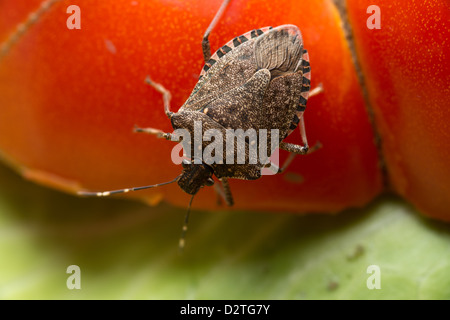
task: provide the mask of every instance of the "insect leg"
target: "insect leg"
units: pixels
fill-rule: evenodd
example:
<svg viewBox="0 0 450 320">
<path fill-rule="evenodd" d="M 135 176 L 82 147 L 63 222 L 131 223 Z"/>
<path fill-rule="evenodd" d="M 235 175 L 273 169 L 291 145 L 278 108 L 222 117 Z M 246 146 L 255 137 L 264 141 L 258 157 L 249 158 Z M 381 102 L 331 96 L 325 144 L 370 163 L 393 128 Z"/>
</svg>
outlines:
<svg viewBox="0 0 450 320">
<path fill-rule="evenodd" d="M 205 64 L 211 57 L 211 53 L 210 44 L 208 38 L 211 32 L 216 25 L 217 24 L 230 1 L 231 0 L 224 0 L 221 5 L 215 16 L 205 32 L 203 37 L 202 44 L 202 48 Z"/>
<path fill-rule="evenodd" d="M 300 154 L 302 155 L 309 154 L 321 148 L 322 144 L 318 142 L 311 148 L 290 143 L 282 142 L 280 144 L 280 149 L 282 149 L 290 152 L 294 154 Z"/>
<path fill-rule="evenodd" d="M 322 83 L 320 83 L 320 84 L 309 92 L 309 98 L 310 98 L 319 94 L 323 92 L 324 91 Z"/>
<path fill-rule="evenodd" d="M 309 154 L 321 148 L 322 144 L 318 142 L 311 148 L 307 148 L 305 152 L 305 146 L 302 146 L 290 143 L 281 142 L 280 145 L 280 149 L 282 149 L 291 152 L 288 157 L 283 164 L 283 166 L 275 173 L 281 173 L 289 166 L 296 156 L 298 154 Z"/>
<path fill-rule="evenodd" d="M 233 206 L 234 202 L 230 187 L 229 186 L 228 179 L 226 178 L 221 178 L 220 180 L 222 183 L 223 188 L 224 192 L 224 199 L 227 205 L 229 206 Z"/>
<path fill-rule="evenodd" d="M 34 25 L 38 22 L 41 18 L 50 8 L 54 4 L 60 0 L 47 0 L 41 2 L 40 7 L 36 10 L 30 13 L 26 19 L 21 23 L 18 24 L 13 32 L 9 34 L 9 35 L 0 45 L 0 60 L 8 53 L 12 46 L 16 44 L 21 37 Z"/>
<path fill-rule="evenodd" d="M 225 201 L 228 206 L 233 206 L 234 203 L 230 188 L 228 183 L 228 179 L 226 178 L 222 178 L 220 179 L 222 186 L 221 188 L 218 184 L 214 184 L 215 190 L 218 196 L 217 201 L 218 205 L 222 205 L 222 199 Z"/>
<path fill-rule="evenodd" d="M 223 189 L 218 185 L 220 184 L 214 184 L 214 189 L 216 193 L 217 197 L 217 204 L 218 206 L 222 206 L 222 199 L 225 199 L 225 195 Z"/>
<path fill-rule="evenodd" d="M 145 80 L 146 83 L 154 88 L 163 95 L 164 107 L 164 111 L 170 120 L 173 113 L 170 110 L 170 104 L 171 96 L 170 92 L 166 89 L 160 84 L 155 82 L 148 76 L 147 76 Z"/>
<path fill-rule="evenodd" d="M 304 117 L 302 115 L 299 120 L 299 124 L 298 125 L 300 132 L 303 145 L 304 146 L 302 146 L 295 144 L 283 142 L 280 143 L 279 148 L 296 154 L 305 154 L 307 153 L 309 149 L 306 133 L 304 121 Z"/>
<path fill-rule="evenodd" d="M 167 140 L 175 141 L 180 142 L 182 137 L 176 137 L 174 136 L 170 133 L 166 133 L 161 130 L 153 128 L 141 128 L 135 125 L 134 130 L 134 132 L 142 132 L 150 134 L 155 135 L 159 138 L 163 138 Z"/>
<path fill-rule="evenodd" d="M 283 164 L 281 168 L 279 168 L 277 173 L 281 173 L 286 170 L 286 169 L 292 162 L 296 156 L 296 154 L 294 153 L 290 153 L 288 157 Z"/>
<path fill-rule="evenodd" d="M 283 172 L 290 164 L 294 159 L 297 154 L 303 155 L 312 153 L 318 149 L 322 146 L 320 142 L 318 142 L 311 148 L 309 148 L 306 133 L 303 115 L 300 119 L 298 126 L 300 131 L 301 137 L 304 146 L 302 146 L 295 144 L 284 142 L 280 142 L 279 148 L 287 151 L 291 152 L 281 168 L 279 169 L 278 173 Z"/>
</svg>

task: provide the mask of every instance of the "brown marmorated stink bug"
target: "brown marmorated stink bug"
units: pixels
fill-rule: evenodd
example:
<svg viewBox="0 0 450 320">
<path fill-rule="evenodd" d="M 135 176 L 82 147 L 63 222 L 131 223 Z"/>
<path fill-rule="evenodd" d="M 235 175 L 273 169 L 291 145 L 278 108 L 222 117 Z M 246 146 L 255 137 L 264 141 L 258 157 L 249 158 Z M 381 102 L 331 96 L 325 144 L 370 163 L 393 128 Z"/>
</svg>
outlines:
<svg viewBox="0 0 450 320">
<path fill-rule="evenodd" d="M 235 38 L 220 48 L 211 56 L 208 36 L 219 20 L 229 1 L 225 0 L 204 35 L 202 46 L 205 62 L 197 83 L 188 99 L 177 112 L 170 111 L 170 93 L 161 85 L 154 82 L 148 77 L 146 81 L 163 95 L 165 112 L 175 130 L 174 133 L 166 133 L 154 128 L 135 128 L 135 132 L 145 132 L 165 139 L 182 143 L 186 158 L 182 162 L 183 172 L 172 181 L 153 185 L 101 192 L 79 192 L 86 196 L 105 196 L 156 187 L 177 182 L 181 189 L 192 196 L 188 208 L 179 245 L 183 249 L 191 204 L 194 196 L 202 187 L 214 185 L 213 174 L 221 182 L 222 188 L 215 186 L 218 194 L 231 206 L 233 201 L 228 182 L 229 178 L 252 180 L 260 178 L 263 169 L 269 167 L 276 173 L 282 172 L 293 159 L 296 154 L 305 154 L 313 150 L 308 148 L 303 117 L 308 97 L 321 91 L 320 87 L 310 92 L 310 67 L 308 53 L 303 47 L 303 41 L 299 29 L 293 25 L 282 25 L 274 28 L 268 27 L 253 30 Z M 281 168 L 268 160 L 276 147 L 292 152 Z M 282 142 L 296 127 L 299 127 L 303 145 Z M 210 160 L 202 158 L 206 150 L 210 151 Z M 259 149 L 259 159 L 256 152 L 251 152 Z M 260 150 L 264 142 L 264 153 Z"/>
</svg>

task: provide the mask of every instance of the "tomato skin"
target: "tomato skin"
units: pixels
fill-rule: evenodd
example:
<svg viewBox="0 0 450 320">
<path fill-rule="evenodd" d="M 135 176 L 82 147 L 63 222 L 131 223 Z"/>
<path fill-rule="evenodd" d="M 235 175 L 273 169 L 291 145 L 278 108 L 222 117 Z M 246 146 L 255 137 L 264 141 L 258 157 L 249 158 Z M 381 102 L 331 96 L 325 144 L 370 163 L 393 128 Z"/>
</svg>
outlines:
<svg viewBox="0 0 450 320">
<path fill-rule="evenodd" d="M 398 0 L 385 0 L 377 1 L 381 14 L 381 29 L 370 30 L 365 26 L 369 14 L 364 14 L 368 4 L 362 0 L 348 0 L 349 16 L 354 33 L 356 46 L 362 69 L 366 80 L 370 101 L 373 106 L 377 128 L 381 137 L 383 153 L 391 183 L 395 191 L 410 201 L 422 212 L 432 217 L 450 221 L 450 127 L 448 121 L 450 117 L 449 100 L 450 69 L 448 53 L 450 48 L 448 40 L 450 22 L 450 7 L 448 1 L 434 1 L 406 2 Z"/>
<path fill-rule="evenodd" d="M 27 31 L 0 62 L 0 103 L 5 110 L 0 120 L 0 146 L 3 156 L 28 178 L 70 192 L 82 189 L 105 190 L 152 184 L 171 180 L 180 173 L 182 167 L 172 164 L 170 156 L 174 143 L 143 134 L 132 133 L 133 126 L 156 127 L 168 132 L 173 129 L 164 113 L 161 95 L 143 82 L 147 74 L 172 92 L 172 108 L 175 112 L 189 96 L 203 64 L 201 41 L 203 34 L 222 1 L 203 0 L 186 2 L 117 0 L 113 2 L 77 2 L 81 10 L 81 30 L 67 30 L 66 25 L 68 1 L 57 2 Z M 338 13 L 330 1 L 301 2 L 292 0 L 276 1 L 252 1 L 232 1 L 224 16 L 210 36 L 212 51 L 229 40 L 252 29 L 272 25 L 297 24 L 302 32 L 305 46 L 309 53 L 312 71 L 312 89 L 322 82 L 325 92 L 309 100 L 305 115 L 306 127 L 310 146 L 320 141 L 324 148 L 308 156 L 298 156 L 284 175 L 265 176 L 256 181 L 230 180 L 236 209 L 267 210 L 285 210 L 295 212 L 336 212 L 349 207 L 363 206 L 381 191 L 382 186 L 376 147 L 355 72 L 340 24 Z M 176 184 L 156 189 L 128 194 L 151 203 L 164 200 L 185 208 L 189 198 Z M 27 13 L 23 10 L 25 1 L 0 2 L 0 12 L 15 11 L 14 19 L 1 16 L 4 26 L 1 41 Z M 217 209 L 213 187 L 200 191 L 194 202 L 196 208 Z M 39 5 L 40 1 L 27 1 L 26 6 L 30 12 Z M 286 141 L 300 143 L 299 133 L 295 132 Z"/>
</svg>

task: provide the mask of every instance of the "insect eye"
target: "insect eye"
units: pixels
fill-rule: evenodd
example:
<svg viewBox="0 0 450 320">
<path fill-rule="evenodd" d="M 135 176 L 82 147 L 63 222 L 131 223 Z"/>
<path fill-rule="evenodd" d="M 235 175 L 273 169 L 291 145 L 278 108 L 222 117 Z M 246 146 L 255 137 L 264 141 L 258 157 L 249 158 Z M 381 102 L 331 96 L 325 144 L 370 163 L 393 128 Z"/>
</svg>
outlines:
<svg viewBox="0 0 450 320">
<path fill-rule="evenodd" d="M 210 178 L 209 177 L 206 181 L 205 185 L 207 186 L 211 186 L 214 185 L 214 180 Z"/>
</svg>

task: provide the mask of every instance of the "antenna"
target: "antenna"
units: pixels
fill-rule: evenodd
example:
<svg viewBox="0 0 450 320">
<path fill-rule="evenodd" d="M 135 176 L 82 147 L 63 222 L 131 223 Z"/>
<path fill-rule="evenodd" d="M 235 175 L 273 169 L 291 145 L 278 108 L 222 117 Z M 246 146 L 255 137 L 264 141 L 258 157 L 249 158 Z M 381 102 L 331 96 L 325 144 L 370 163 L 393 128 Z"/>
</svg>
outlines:
<svg viewBox="0 0 450 320">
<path fill-rule="evenodd" d="M 191 196 L 191 198 L 189 203 L 187 212 L 185 216 L 184 225 L 183 223 L 182 232 L 179 241 L 179 248 L 180 252 L 182 252 L 185 246 L 185 240 L 186 234 L 188 227 L 189 218 L 191 207 L 195 194 Z"/>
<path fill-rule="evenodd" d="M 181 174 L 174 179 L 170 181 L 152 185 L 137 187 L 122 189 L 108 191 L 98 192 L 91 192 L 81 191 L 77 192 L 78 195 L 85 196 L 89 196 L 104 197 L 109 196 L 114 194 L 127 193 L 131 191 L 136 191 L 146 189 L 153 188 L 173 183 L 177 181 L 178 181 L 181 176 Z"/>
</svg>

